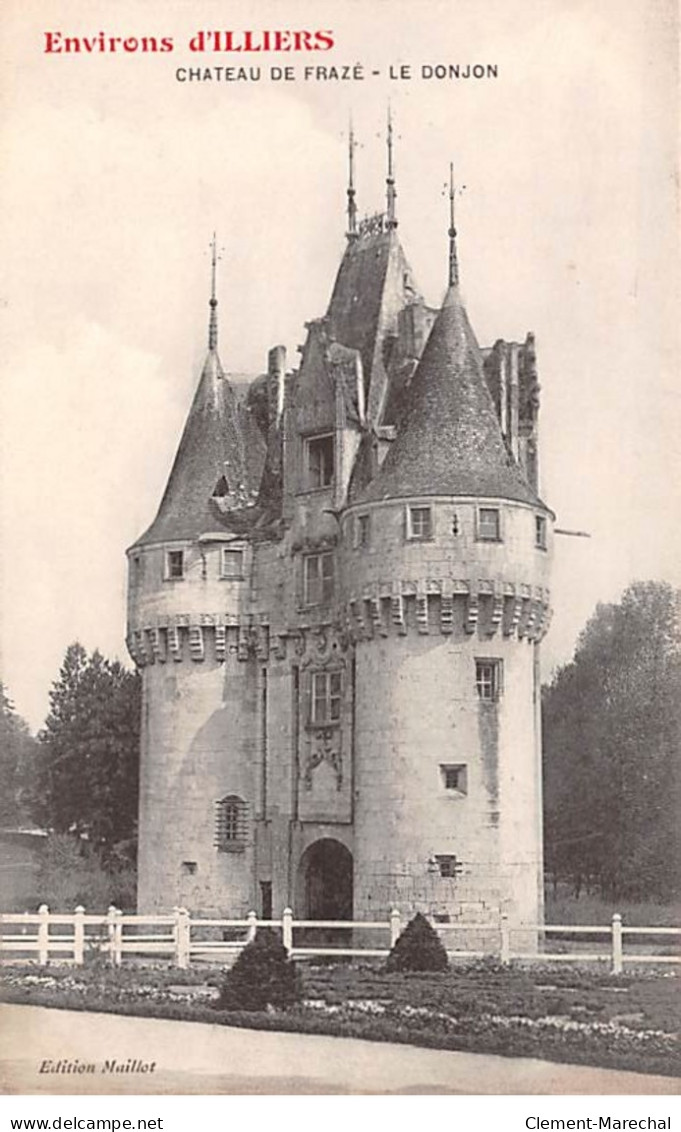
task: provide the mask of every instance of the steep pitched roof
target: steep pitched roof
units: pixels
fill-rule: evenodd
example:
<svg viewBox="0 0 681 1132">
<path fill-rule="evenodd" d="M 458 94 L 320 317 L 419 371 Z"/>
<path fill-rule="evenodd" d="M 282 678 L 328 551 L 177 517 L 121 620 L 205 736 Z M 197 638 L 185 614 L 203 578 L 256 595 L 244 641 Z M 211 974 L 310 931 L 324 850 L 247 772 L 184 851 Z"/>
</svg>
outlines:
<svg viewBox="0 0 681 1132">
<path fill-rule="evenodd" d="M 265 442 L 255 420 L 226 376 L 215 348 L 210 347 L 165 491 L 155 520 L 135 545 L 140 545 L 176 539 L 193 539 L 220 524 L 220 511 L 210 503 L 221 477 L 225 477 L 225 496 L 234 508 L 246 506 L 255 500 L 264 462 Z M 228 515 L 222 513 L 222 520 L 228 520 Z"/>
<path fill-rule="evenodd" d="M 397 314 L 403 306 L 420 298 L 413 274 L 404 254 L 395 229 L 365 231 L 349 242 L 340 265 L 326 317 L 327 329 L 330 338 L 360 352 L 366 388 L 366 404 L 369 418 L 377 423 L 385 396 L 387 379 L 383 356 L 383 345 L 387 334 L 396 332 Z"/>
<path fill-rule="evenodd" d="M 503 498 L 543 505 L 505 445 L 483 371 L 482 355 L 460 297 L 458 286 L 450 286 L 408 391 L 410 406 L 399 432 L 376 476 L 357 499 L 370 501 L 415 495 L 465 495 Z"/>
</svg>

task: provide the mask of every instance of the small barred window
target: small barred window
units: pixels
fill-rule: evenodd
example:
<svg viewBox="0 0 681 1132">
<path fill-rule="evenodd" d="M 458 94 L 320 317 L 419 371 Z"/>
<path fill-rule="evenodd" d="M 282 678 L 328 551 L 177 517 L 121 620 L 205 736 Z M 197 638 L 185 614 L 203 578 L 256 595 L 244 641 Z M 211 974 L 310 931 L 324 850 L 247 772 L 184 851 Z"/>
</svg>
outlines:
<svg viewBox="0 0 681 1132">
<path fill-rule="evenodd" d="M 248 834 L 248 810 L 247 803 L 239 797 L 234 795 L 230 795 L 215 803 L 215 844 L 219 851 L 228 852 L 240 852 L 246 847 Z"/>
<path fill-rule="evenodd" d="M 462 865 L 455 855 L 445 854 L 435 855 L 435 859 L 440 876 L 444 878 L 453 878 L 459 875 L 462 869 Z"/>
</svg>

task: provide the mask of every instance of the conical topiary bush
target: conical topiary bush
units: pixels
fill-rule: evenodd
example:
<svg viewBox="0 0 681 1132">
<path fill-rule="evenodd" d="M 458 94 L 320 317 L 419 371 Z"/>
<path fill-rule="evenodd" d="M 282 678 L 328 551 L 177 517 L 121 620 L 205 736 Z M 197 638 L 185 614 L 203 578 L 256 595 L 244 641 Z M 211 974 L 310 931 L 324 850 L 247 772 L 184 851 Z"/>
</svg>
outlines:
<svg viewBox="0 0 681 1132">
<path fill-rule="evenodd" d="M 219 998 L 216 1003 L 216 1009 L 231 1011 L 265 1011 L 268 1007 L 286 1009 L 299 1001 L 301 994 L 299 979 L 294 962 L 290 959 L 286 950 L 274 932 L 268 928 L 258 929 L 254 940 L 244 948 L 233 967 L 227 974 Z"/>
<path fill-rule="evenodd" d="M 399 971 L 446 971 L 449 965 L 446 951 L 438 935 L 428 921 L 421 913 L 417 913 L 408 924 L 395 943 L 386 961 L 386 970 L 390 972 Z"/>
</svg>

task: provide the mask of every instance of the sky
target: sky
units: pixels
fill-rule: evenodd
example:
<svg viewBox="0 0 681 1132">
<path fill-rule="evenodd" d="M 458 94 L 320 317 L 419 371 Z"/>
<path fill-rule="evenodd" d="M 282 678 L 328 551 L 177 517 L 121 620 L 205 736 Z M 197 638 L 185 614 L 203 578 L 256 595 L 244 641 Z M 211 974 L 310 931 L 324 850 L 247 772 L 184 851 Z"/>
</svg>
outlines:
<svg viewBox="0 0 681 1132">
<path fill-rule="evenodd" d="M 482 346 L 535 332 L 542 397 L 540 424 L 541 488 L 561 527 L 590 532 L 591 538 L 556 539 L 552 593 L 555 619 L 542 650 L 545 676 L 571 658 L 577 636 L 599 601 L 615 601 L 634 579 L 662 579 L 681 586 L 681 468 L 676 211 L 676 26 L 672 0 L 470 0 L 269 2 L 42 0 L 30 5 L 8 0 L 0 16 L 3 107 L 0 128 L 1 378 L 1 677 L 20 714 L 39 729 L 66 647 L 75 640 L 125 661 L 125 550 L 152 520 L 162 494 L 206 349 L 211 234 L 223 250 L 218 279 L 221 360 L 228 371 L 258 374 L 272 344 L 284 343 L 295 366 L 306 320 L 324 314 L 344 245 L 347 124 L 351 112 L 357 137 L 357 189 L 360 214 L 384 207 L 386 103 L 394 115 L 399 234 L 427 302 L 440 303 L 446 283 L 447 176 L 450 159 L 456 167 L 460 273 L 468 312 Z M 245 66 L 261 66 L 260 82 L 178 82 L 177 67 L 242 66 L 243 56 L 192 55 L 185 46 L 198 29 L 332 29 L 335 47 L 325 53 L 249 56 Z M 45 54 L 45 31 L 66 35 L 173 36 L 173 53 Z M 423 65 L 495 63 L 497 79 L 426 79 Z M 363 81 L 302 78 L 310 66 L 363 66 Z M 294 66 L 295 82 L 270 81 L 271 65 Z M 411 67 L 410 79 L 390 78 L 389 67 Z"/>
</svg>

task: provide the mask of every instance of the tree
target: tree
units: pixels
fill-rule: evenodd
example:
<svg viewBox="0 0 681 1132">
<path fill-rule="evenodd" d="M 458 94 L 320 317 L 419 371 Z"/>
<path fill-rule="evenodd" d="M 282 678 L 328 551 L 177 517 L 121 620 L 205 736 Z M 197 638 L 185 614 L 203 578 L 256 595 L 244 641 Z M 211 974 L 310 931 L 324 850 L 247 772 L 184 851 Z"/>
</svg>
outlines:
<svg viewBox="0 0 681 1132">
<path fill-rule="evenodd" d="M 619 604 L 599 605 L 580 636 L 572 663 L 559 671 L 543 695 L 546 863 L 555 876 L 572 880 L 577 894 L 584 883 L 597 886 L 605 897 L 657 897 L 669 900 L 678 890 L 679 833 L 678 829 L 681 741 L 681 639 L 678 632 L 681 594 L 665 583 L 635 583 L 628 587 Z"/>
<path fill-rule="evenodd" d="M 44 824 L 58 832 L 70 832 L 87 836 L 93 845 L 110 854 L 116 845 L 136 838 L 141 695 L 139 676 L 124 669 L 119 662 L 106 660 L 97 650 L 90 657 L 79 643 L 68 647 L 59 676 L 50 693 L 50 711 L 39 737 L 43 755 L 38 778 L 39 804 Z"/>
<path fill-rule="evenodd" d="M 265 1011 L 268 1007 L 283 1009 L 293 1006 L 301 998 L 301 988 L 297 971 L 285 948 L 271 928 L 259 928 L 254 939 L 243 949 L 232 969 L 228 972 L 215 1009 L 234 1011 Z"/>
<path fill-rule="evenodd" d="M 421 913 L 417 913 L 411 920 L 390 951 L 386 963 L 386 970 L 390 972 L 401 971 L 447 971 L 449 964 L 446 950 L 436 931 Z"/>
<path fill-rule="evenodd" d="M 36 740 L 31 736 L 27 723 L 17 714 L 1 682 L 0 684 L 0 825 L 7 827 L 15 827 L 30 819 L 30 813 L 28 809 L 28 786 L 35 756 Z"/>
</svg>

